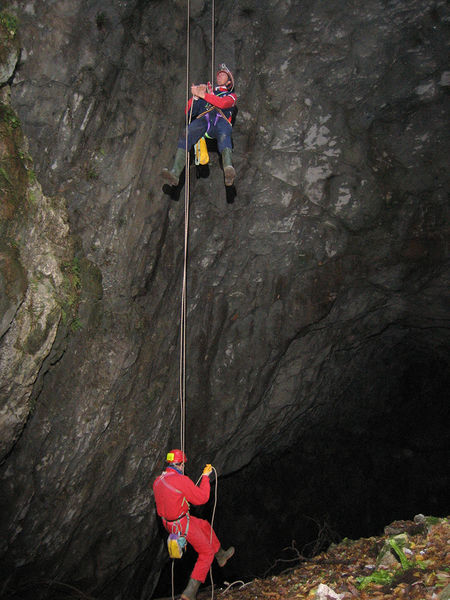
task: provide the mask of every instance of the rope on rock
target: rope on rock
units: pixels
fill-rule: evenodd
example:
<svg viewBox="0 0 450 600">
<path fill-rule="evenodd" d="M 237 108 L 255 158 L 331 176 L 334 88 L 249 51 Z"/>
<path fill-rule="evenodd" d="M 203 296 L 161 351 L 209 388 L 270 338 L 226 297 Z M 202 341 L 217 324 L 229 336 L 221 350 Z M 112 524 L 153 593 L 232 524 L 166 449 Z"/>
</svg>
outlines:
<svg viewBox="0 0 450 600">
<path fill-rule="evenodd" d="M 180 416 L 180 448 L 185 454 L 186 412 L 186 340 L 187 318 L 187 273 L 188 251 L 190 195 L 190 173 L 189 169 L 190 155 L 188 147 L 188 128 L 192 118 L 193 101 L 190 110 L 185 113 L 185 185 L 184 208 L 185 214 L 184 237 L 184 252 L 180 320 L 180 345 L 179 378 Z M 187 107 L 189 100 L 190 51 L 190 0 L 187 0 L 186 58 L 186 100 L 185 104 Z M 215 0 L 212 0 L 211 47 L 211 82 L 214 83 L 215 39 Z M 214 507 L 211 522 L 211 530 L 210 543 L 212 543 L 212 531 L 217 501 L 217 470 L 213 467 L 216 481 Z M 172 570 L 171 574 L 172 584 L 172 599 L 174 600 L 174 560 L 172 560 Z M 214 583 L 212 573 L 212 568 L 210 568 L 210 575 L 212 590 L 211 600 L 214 600 Z"/>
<path fill-rule="evenodd" d="M 180 448 L 185 454 L 186 406 L 186 341 L 187 313 L 186 309 L 187 305 L 187 271 L 188 249 L 189 225 L 190 193 L 190 172 L 189 167 L 190 159 L 190 155 L 188 147 L 188 128 L 192 118 L 193 102 L 189 111 L 186 111 L 185 120 L 185 185 L 184 208 L 185 213 L 184 240 L 184 254 L 182 288 L 180 319 L 180 345 L 179 378 L 180 416 Z M 190 0 L 187 0 L 186 52 L 186 73 L 185 104 L 187 107 L 189 100 L 190 53 Z M 214 82 L 215 40 L 215 0 L 212 0 L 211 35 L 211 81 Z"/>
<path fill-rule="evenodd" d="M 215 0 L 212 0 L 212 10 L 211 33 L 211 82 L 214 86 L 214 81 L 215 59 Z"/>
<path fill-rule="evenodd" d="M 192 111 L 192 106 L 190 112 L 186 111 L 185 120 L 185 198 L 184 206 L 185 212 L 184 243 L 184 254 L 180 322 L 180 348 L 179 371 L 180 422 L 180 448 L 185 454 L 185 431 L 186 409 L 186 305 L 187 283 L 187 266 L 188 244 L 189 220 L 189 205 L 190 201 L 189 194 L 190 189 L 189 170 L 188 133 L 188 127 L 191 119 Z M 186 43 L 186 74 L 185 105 L 187 106 L 189 98 L 189 81 L 190 59 L 190 0 L 187 0 L 187 20 Z"/>
</svg>

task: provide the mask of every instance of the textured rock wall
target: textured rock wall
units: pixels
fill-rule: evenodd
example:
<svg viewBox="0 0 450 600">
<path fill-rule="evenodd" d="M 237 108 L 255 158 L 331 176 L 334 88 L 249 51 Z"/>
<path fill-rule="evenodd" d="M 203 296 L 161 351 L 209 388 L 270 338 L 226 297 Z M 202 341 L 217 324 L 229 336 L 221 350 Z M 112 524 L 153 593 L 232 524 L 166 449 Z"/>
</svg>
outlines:
<svg viewBox="0 0 450 600">
<path fill-rule="evenodd" d="M 54 347 L 60 320 L 71 321 L 73 316 L 69 303 L 75 301 L 78 293 L 69 278 L 70 264 L 73 254 L 65 205 L 60 199 L 44 197 L 37 182 L 26 141 L 23 137 L 19 119 L 10 104 L 10 91 L 8 83 L 12 76 L 18 60 L 20 46 L 16 23 L 12 15 L 0 13 L 0 40 L 2 65 L 0 81 L 0 190 L 2 198 L 0 217 L 0 292 L 1 319 L 0 390 L 0 453 L 2 457 L 8 454 L 20 436 L 33 408 L 33 389 L 39 388 L 39 377 L 42 366 Z"/>
<path fill-rule="evenodd" d="M 187 445 L 193 474 L 206 458 L 225 474 L 242 467 L 261 451 L 286 449 L 307 430 L 324 423 L 351 423 L 355 409 L 362 428 L 373 413 L 385 409 L 396 389 L 391 376 L 402 363 L 431 353 L 448 365 L 447 259 L 448 187 L 448 6 L 441 0 L 334 2 L 245 0 L 218 3 L 216 17 L 216 62 L 225 61 L 235 72 L 240 107 L 234 131 L 237 194 L 226 194 L 217 154 L 212 153 L 209 178 L 192 178 L 188 292 Z M 39 181 L 46 195 L 65 197 L 80 273 L 79 325 L 53 358 L 50 335 L 39 382 L 27 389 L 36 401 L 33 417 L 1 468 L 3 564 L 10 581 L 44 580 L 67 581 L 103 598 L 146 598 L 152 592 L 164 554 L 149 487 L 169 444 L 178 444 L 178 333 L 184 218 L 182 201 L 164 194 L 157 172 L 173 158 L 185 97 L 185 3 L 165 0 L 129 3 L 96 1 L 64 3 L 11 2 L 10 7 L 20 18 L 23 57 L 12 83 L 12 103 L 24 126 Z M 210 78 L 210 3 L 192 2 L 190 80 Z M 6 406 L 26 406 L 26 395 L 14 392 Z M 26 292 L 18 273 L 16 301 Z M 364 401 L 355 392 L 355 382 L 363 381 Z"/>
</svg>

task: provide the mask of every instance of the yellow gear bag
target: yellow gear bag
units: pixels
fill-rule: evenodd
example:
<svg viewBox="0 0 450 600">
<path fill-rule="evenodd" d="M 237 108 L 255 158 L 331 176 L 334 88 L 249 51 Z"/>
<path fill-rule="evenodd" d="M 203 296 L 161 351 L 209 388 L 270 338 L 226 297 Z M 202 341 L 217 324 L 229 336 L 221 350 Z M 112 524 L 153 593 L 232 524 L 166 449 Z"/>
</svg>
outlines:
<svg viewBox="0 0 450 600">
<path fill-rule="evenodd" d="M 184 550 L 186 545 L 186 541 L 185 537 L 175 533 L 171 533 L 168 538 L 167 541 L 168 550 L 170 558 L 174 559 L 178 559 L 182 558 Z"/>
<path fill-rule="evenodd" d="M 195 165 L 204 165 L 208 164 L 209 160 L 209 156 L 206 142 L 205 137 L 201 137 L 194 147 L 195 157 Z"/>
<path fill-rule="evenodd" d="M 174 559 L 178 559 L 182 558 L 182 557 L 187 545 L 187 536 L 189 528 L 189 513 L 185 514 L 176 521 L 176 531 L 171 532 L 167 540 L 167 545 L 170 558 Z M 186 529 L 184 534 L 181 532 L 180 519 L 185 516 L 187 517 Z"/>
</svg>

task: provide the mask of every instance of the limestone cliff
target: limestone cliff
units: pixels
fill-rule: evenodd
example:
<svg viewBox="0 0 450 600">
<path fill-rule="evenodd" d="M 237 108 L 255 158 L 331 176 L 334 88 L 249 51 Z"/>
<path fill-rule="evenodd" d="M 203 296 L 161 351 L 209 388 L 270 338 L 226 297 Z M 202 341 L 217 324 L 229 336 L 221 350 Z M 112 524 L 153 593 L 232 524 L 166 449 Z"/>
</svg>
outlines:
<svg viewBox="0 0 450 600">
<path fill-rule="evenodd" d="M 377 463 L 374 452 L 392 442 L 388 452 L 406 461 L 398 407 L 417 417 L 425 404 L 433 419 L 414 434 L 413 455 L 444 457 L 442 409 L 448 382 L 448 70 L 449 10 L 444 0 L 378 0 L 333 2 L 329 0 L 216 1 L 215 58 L 235 71 L 239 110 L 234 128 L 235 191 L 225 191 L 218 155 L 212 151 L 208 177 L 197 177 L 192 166 L 188 278 L 187 378 L 187 447 L 192 475 L 207 461 L 229 477 L 223 493 L 250 529 L 254 526 L 247 507 L 232 504 L 236 482 L 256 479 L 251 494 L 260 489 L 260 469 L 284 484 L 287 477 L 273 460 L 286 454 L 294 465 L 301 444 L 308 477 L 321 471 L 320 452 L 334 453 L 323 441 L 353 436 L 348 453 L 385 467 L 388 453 Z M 184 113 L 187 3 L 174 0 L 32 2 L 17 0 L 6 5 L 19 24 L 21 56 L 17 69 L 10 53 L 2 54 L 2 128 L 0 184 L 10 199 L 2 205 L 1 288 L 2 442 L 2 577 L 10 589 L 24 581 L 64 581 L 100 598 L 150 598 L 166 556 L 149 488 L 169 446 L 179 444 L 178 345 L 184 222 L 183 195 L 167 194 L 157 173 L 172 160 Z M 192 1 L 190 80 L 210 79 L 211 3 Z M 284 527 L 308 500 L 301 489 L 288 500 L 270 498 L 270 515 L 284 509 Z M 13 183 L 5 166 L 12 155 L 20 155 Z M 355 491 L 368 470 L 360 464 L 354 471 Z M 443 498 L 446 481 L 436 478 L 435 498 Z M 418 506 L 415 512 L 436 513 L 436 506 Z M 26 148 L 14 120 L 20 123 L 30 145 Z M 431 447 L 427 432 L 438 430 Z M 364 447 L 370 431 L 373 448 Z M 42 598 L 54 592 L 42 587 Z"/>
</svg>

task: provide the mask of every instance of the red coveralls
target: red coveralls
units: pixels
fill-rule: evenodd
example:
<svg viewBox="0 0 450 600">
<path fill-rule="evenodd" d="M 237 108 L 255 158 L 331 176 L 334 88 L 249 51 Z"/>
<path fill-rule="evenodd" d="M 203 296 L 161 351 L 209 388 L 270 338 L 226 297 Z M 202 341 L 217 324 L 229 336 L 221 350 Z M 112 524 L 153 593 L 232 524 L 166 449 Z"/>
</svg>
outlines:
<svg viewBox="0 0 450 600">
<path fill-rule="evenodd" d="M 200 505 L 208 501 L 210 493 L 210 483 L 208 475 L 203 475 L 198 486 L 193 483 L 191 479 L 184 475 L 174 467 L 170 466 L 154 481 L 153 488 L 158 516 L 162 518 L 163 525 L 169 533 L 186 532 L 189 508 L 189 504 Z M 189 515 L 189 524 L 186 539 L 199 555 L 191 575 L 192 578 L 204 583 L 216 553 L 220 548 L 220 543 L 214 531 L 208 521 Z"/>
</svg>

